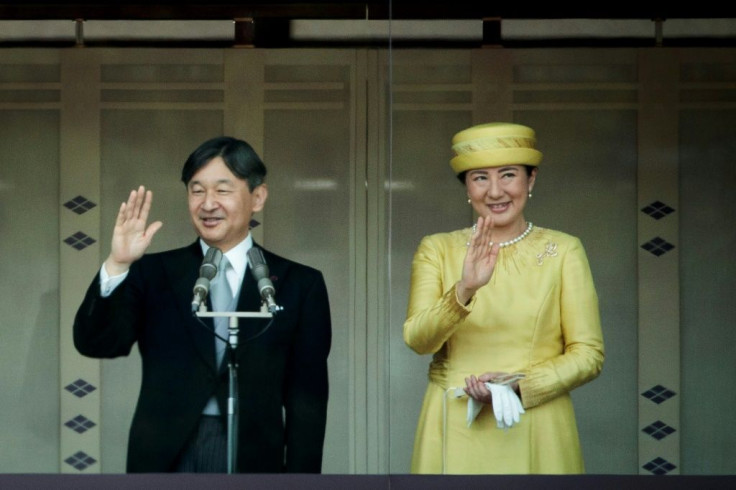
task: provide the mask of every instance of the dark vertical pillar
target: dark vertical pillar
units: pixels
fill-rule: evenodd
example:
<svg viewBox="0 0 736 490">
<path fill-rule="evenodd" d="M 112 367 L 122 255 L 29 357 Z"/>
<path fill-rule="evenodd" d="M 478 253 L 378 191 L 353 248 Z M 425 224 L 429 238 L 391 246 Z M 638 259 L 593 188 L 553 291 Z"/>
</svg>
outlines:
<svg viewBox="0 0 736 490">
<path fill-rule="evenodd" d="M 483 18 L 482 41 L 482 47 L 502 47 L 501 26 L 501 18 L 495 17 L 489 17 L 487 18 Z"/>
</svg>

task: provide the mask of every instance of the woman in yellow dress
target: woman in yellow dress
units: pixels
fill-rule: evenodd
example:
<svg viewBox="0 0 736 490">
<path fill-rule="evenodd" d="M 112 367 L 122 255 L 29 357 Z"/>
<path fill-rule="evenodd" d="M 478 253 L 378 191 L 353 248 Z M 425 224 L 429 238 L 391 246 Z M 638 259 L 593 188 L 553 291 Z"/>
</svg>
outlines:
<svg viewBox="0 0 736 490">
<path fill-rule="evenodd" d="M 414 255 L 407 318 L 403 328 L 405 343 L 418 354 L 433 354 L 429 369 L 429 380 L 417 426 L 411 473 L 482 474 L 569 474 L 585 472 L 570 391 L 598 377 L 605 359 L 597 295 L 586 254 L 578 237 L 538 226 L 524 219 L 524 208 L 533 191 L 542 154 L 535 147 L 535 133 L 530 127 L 507 123 L 490 123 L 469 128 L 454 135 L 452 168 L 467 190 L 468 201 L 479 216 L 473 228 L 425 236 Z"/>
</svg>

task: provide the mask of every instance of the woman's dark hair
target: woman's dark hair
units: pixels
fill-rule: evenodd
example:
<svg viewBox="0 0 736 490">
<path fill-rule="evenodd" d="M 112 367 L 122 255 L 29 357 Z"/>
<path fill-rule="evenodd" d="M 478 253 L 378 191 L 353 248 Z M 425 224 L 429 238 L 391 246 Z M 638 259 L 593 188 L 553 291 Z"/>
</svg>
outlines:
<svg viewBox="0 0 736 490">
<path fill-rule="evenodd" d="M 190 154 L 183 167 L 181 177 L 182 182 L 187 185 L 194 175 L 214 158 L 221 157 L 230 171 L 239 178 L 247 181 L 250 192 L 263 183 L 267 172 L 264 164 L 256 152 L 247 142 L 232 137 L 222 136 L 206 141 Z"/>
<path fill-rule="evenodd" d="M 456 176 L 459 181 L 464 185 L 465 185 L 465 179 L 467 172 L 468 171 L 463 171 Z M 527 176 L 531 176 L 533 170 L 538 167 L 536 167 L 532 165 L 523 165 L 523 166 L 526 170 Z"/>
</svg>

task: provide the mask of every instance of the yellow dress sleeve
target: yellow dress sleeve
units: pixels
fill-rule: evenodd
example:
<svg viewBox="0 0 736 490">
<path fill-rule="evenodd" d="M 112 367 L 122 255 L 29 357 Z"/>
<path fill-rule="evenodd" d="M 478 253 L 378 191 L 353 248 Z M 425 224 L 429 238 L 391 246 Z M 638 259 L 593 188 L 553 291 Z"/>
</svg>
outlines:
<svg viewBox="0 0 736 490">
<path fill-rule="evenodd" d="M 475 302 L 475 297 L 466 305 L 461 305 L 457 298 L 455 285 L 460 278 L 459 273 L 448 272 L 448 269 L 454 269 L 446 264 L 447 247 L 443 246 L 439 241 L 430 236 L 422 239 L 413 259 L 407 317 L 403 327 L 404 342 L 418 354 L 436 353 L 451 335 L 462 326 L 464 320 L 470 313 Z M 454 274 L 458 277 L 446 277 Z"/>
<path fill-rule="evenodd" d="M 563 353 L 531 367 L 525 377 L 519 384 L 525 409 L 537 406 L 590 381 L 599 375 L 604 361 L 604 349 L 598 302 L 591 271 L 584 249 L 579 240 L 575 239 L 573 244 L 565 255 L 561 273 L 562 281 L 560 295 L 560 315 L 564 346 Z"/>
</svg>

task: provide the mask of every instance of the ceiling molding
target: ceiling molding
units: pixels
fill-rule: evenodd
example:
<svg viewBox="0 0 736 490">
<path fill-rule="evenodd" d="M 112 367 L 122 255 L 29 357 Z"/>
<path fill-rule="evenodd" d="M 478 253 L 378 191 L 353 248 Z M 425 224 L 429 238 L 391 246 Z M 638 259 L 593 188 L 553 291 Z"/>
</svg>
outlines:
<svg viewBox="0 0 736 490">
<path fill-rule="evenodd" d="M 621 5 L 600 6 L 570 5 L 566 6 L 558 2 L 535 6 L 507 3 L 502 5 L 498 2 L 452 2 L 432 0 L 417 2 L 406 0 L 362 1 L 321 1 L 204 3 L 200 2 L 129 3 L 106 3 L 88 2 L 66 3 L 32 2 L 0 2 L 0 19 L 9 20 L 72 19 L 142 20 L 146 19 L 171 20 L 216 20 L 242 18 L 317 19 L 480 19 L 493 17 L 504 19 L 656 19 L 689 18 L 719 18 L 734 17 L 730 2 L 722 2 L 719 6 L 700 3 L 688 3 L 678 7 L 671 4 L 660 7 Z"/>
</svg>

